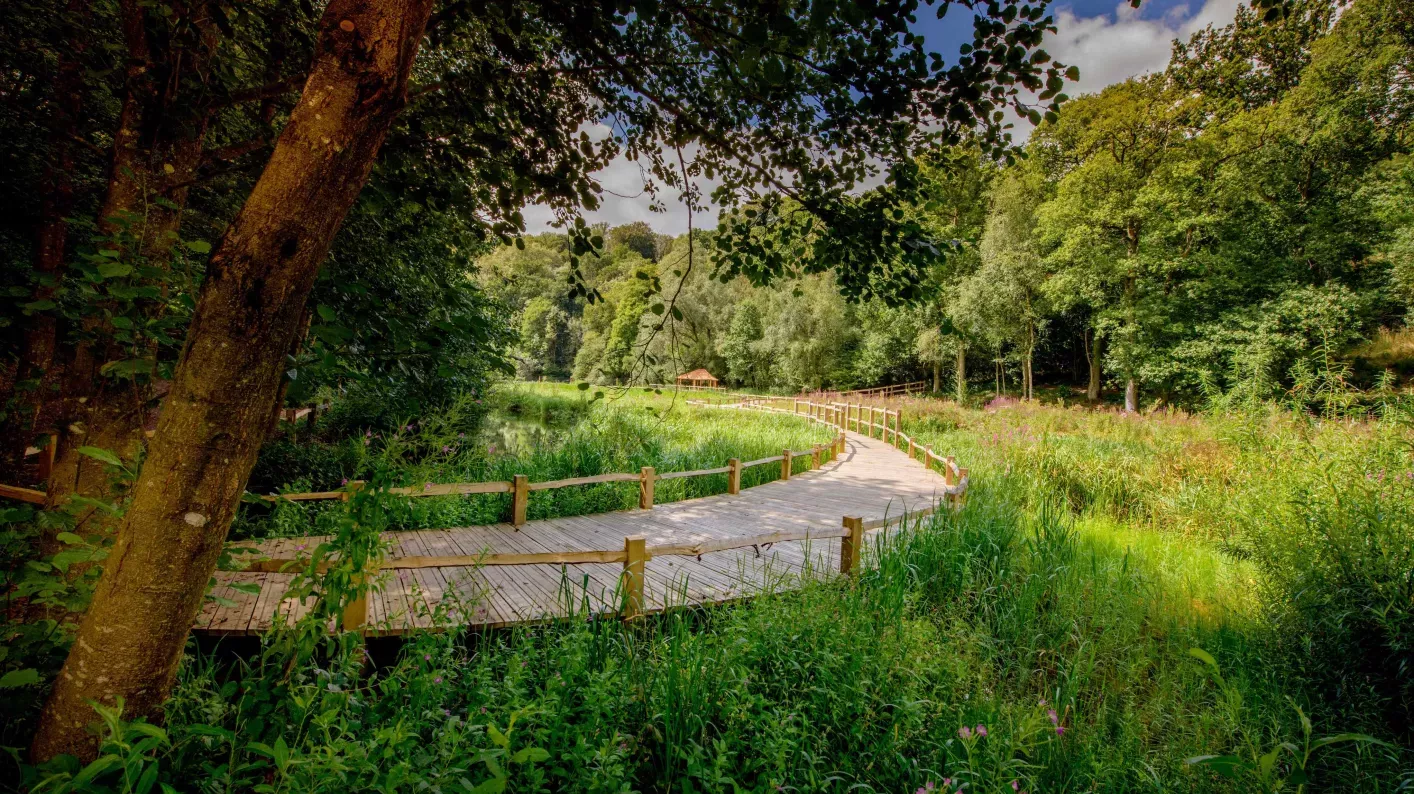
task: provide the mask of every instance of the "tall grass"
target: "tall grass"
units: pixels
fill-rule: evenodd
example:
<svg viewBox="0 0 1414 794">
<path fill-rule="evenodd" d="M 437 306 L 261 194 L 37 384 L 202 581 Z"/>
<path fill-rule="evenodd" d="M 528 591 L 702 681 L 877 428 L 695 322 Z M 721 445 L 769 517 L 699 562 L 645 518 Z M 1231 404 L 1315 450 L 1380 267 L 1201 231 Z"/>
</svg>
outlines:
<svg viewBox="0 0 1414 794">
<path fill-rule="evenodd" d="M 798 451 L 830 440 L 830 431 L 794 417 L 692 406 L 684 400 L 640 390 L 598 399 L 565 384 L 501 386 L 490 398 L 492 416 L 509 416 L 545 423 L 548 431 L 534 442 L 512 447 L 465 432 L 465 413 L 483 411 L 482 406 L 454 405 L 438 413 L 411 420 L 395 433 L 366 436 L 367 451 L 343 478 L 357 480 L 376 465 L 391 468 L 403 486 L 429 483 L 507 481 L 519 473 L 536 482 L 617 472 L 637 472 L 646 465 L 661 473 L 722 467 L 733 457 L 746 461 L 780 454 L 786 448 Z M 508 520 L 512 501 L 507 493 L 411 499 L 396 508 L 393 529 L 440 528 L 488 524 Z M 609 483 L 531 492 L 526 515 L 531 520 L 628 509 L 637 506 L 638 492 L 636 483 Z M 232 534 L 239 538 L 320 534 L 338 508 L 334 503 L 281 503 L 247 505 Z M 726 474 L 661 481 L 655 488 L 655 502 L 663 503 L 727 492 Z M 742 472 L 742 487 L 749 487 L 779 478 L 779 467 L 761 466 Z M 306 480 L 287 484 L 286 491 L 338 487 L 341 482 L 312 483 Z M 797 459 L 796 470 L 808 469 L 809 459 Z"/>
<path fill-rule="evenodd" d="M 914 792 L 1396 792 L 1414 787 L 1406 706 L 1411 522 L 1409 435 L 1396 424 L 1321 424 L 1286 415 L 1132 417 L 1027 406 L 990 413 L 910 400 L 904 427 L 973 469 L 967 509 L 939 515 L 870 543 L 860 575 L 726 605 L 684 609 L 632 623 L 595 619 L 466 635 L 455 628 L 412 636 L 390 660 L 368 670 L 359 646 L 329 642 L 316 653 L 290 654 L 280 631 L 252 661 L 194 652 L 183 666 L 162 742 L 137 746 L 155 728 L 110 722 L 109 763 L 90 788 L 109 791 L 149 773 L 181 790 L 221 791 Z M 14 776 L 40 790 L 69 790 L 77 770 L 58 765 Z"/>
<path fill-rule="evenodd" d="M 854 581 L 814 584 L 733 606 L 682 610 L 634 624 L 590 620 L 485 634 L 427 633 L 411 638 L 394 661 L 360 680 L 358 650 L 289 668 L 284 658 L 268 655 L 249 665 L 189 657 L 168 713 L 170 746 L 139 758 L 188 790 L 346 791 L 350 790 L 679 791 L 913 791 L 919 788 L 1005 794 L 1017 791 L 1259 791 L 1250 781 L 1235 782 L 1185 759 L 1300 739 L 1299 704 L 1312 695 L 1271 650 L 1270 634 L 1254 601 L 1253 565 L 1200 546 L 1176 548 L 1100 518 L 1077 520 L 1056 504 L 1032 501 L 1025 478 L 1004 476 L 979 483 L 964 513 L 942 515 L 871 544 L 866 570 Z M 1334 746 L 1316 755 L 1307 772 L 1313 791 L 1394 791 L 1410 760 L 1393 747 L 1362 742 Z M 1220 674 L 1189 652 L 1195 647 L 1213 655 Z M 1316 735 L 1348 726 L 1317 722 Z"/>
</svg>

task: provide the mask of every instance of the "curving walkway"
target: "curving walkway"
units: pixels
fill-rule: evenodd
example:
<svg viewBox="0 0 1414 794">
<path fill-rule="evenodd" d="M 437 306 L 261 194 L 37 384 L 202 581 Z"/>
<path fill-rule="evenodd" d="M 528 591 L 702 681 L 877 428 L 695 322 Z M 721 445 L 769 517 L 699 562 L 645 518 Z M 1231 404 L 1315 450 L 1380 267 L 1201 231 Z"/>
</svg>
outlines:
<svg viewBox="0 0 1414 794">
<path fill-rule="evenodd" d="M 882 440 L 848 432 L 845 454 L 816 470 L 744 490 L 738 495 L 721 495 L 658 505 L 648 509 L 526 522 L 518 530 L 507 524 L 442 530 L 390 532 L 393 557 L 559 552 L 622 548 L 626 535 L 644 535 L 649 546 L 681 545 L 782 532 L 837 530 L 846 514 L 875 520 L 933 505 L 942 499 L 943 477 Z M 454 621 L 488 628 L 617 610 L 622 565 L 610 563 L 390 569 L 381 573 L 381 586 L 368 597 L 368 634 L 387 635 L 434 625 L 433 611 L 442 610 Z M 659 556 L 647 561 L 644 608 L 651 611 L 681 604 L 719 602 L 792 586 L 803 578 L 838 576 L 840 540 L 812 540 L 709 553 L 697 557 Z M 215 594 L 236 604 L 223 607 L 209 600 L 193 627 L 198 632 L 232 635 L 259 633 L 270 626 L 276 613 L 295 618 L 303 611 L 299 602 L 282 599 L 291 573 L 218 572 Z M 301 541 L 285 540 L 260 544 L 272 556 L 288 556 Z M 258 583 L 259 595 L 231 589 L 230 583 Z"/>
</svg>

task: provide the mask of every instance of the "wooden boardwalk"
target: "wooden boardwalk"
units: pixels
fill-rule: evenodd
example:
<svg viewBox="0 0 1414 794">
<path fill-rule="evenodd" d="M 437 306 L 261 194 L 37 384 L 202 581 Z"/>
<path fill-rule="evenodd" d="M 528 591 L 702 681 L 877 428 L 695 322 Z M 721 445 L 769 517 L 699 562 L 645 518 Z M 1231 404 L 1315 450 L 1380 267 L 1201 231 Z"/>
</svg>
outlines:
<svg viewBox="0 0 1414 794">
<path fill-rule="evenodd" d="M 730 494 L 657 505 L 650 509 L 531 521 L 517 529 L 508 524 L 440 530 L 390 532 L 391 558 L 490 554 L 519 554 L 623 548 L 625 536 L 644 535 L 649 546 L 682 545 L 787 532 L 838 530 L 846 514 L 872 521 L 931 506 L 942 500 L 944 477 L 885 442 L 849 431 L 844 455 L 818 469 Z M 369 635 L 392 635 L 437 624 L 434 613 L 446 613 L 455 623 L 494 627 L 617 610 L 622 604 L 619 594 L 623 565 L 611 563 L 547 564 L 388 569 L 380 572 L 379 586 L 369 596 L 367 626 Z M 647 560 L 644 592 L 646 612 L 689 603 L 720 602 L 794 586 L 806 577 L 824 578 L 839 575 L 839 539 L 786 542 L 690 556 L 660 556 Z M 293 619 L 303 612 L 302 604 L 283 597 L 292 573 L 218 572 L 215 594 L 236 604 L 223 607 L 209 600 L 193 627 L 198 632 L 227 635 L 257 634 L 270 627 L 277 613 Z M 287 556 L 302 544 L 312 548 L 318 539 L 269 541 L 260 547 L 272 556 Z M 235 582 L 258 583 L 259 594 L 243 593 L 228 586 Z"/>
</svg>

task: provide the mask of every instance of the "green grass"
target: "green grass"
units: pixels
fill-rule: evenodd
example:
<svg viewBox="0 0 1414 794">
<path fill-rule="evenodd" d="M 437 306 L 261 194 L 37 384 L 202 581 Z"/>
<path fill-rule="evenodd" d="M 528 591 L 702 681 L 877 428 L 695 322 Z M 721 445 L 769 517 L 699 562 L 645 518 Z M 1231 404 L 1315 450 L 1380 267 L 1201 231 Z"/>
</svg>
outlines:
<svg viewBox="0 0 1414 794">
<path fill-rule="evenodd" d="M 137 775 L 148 767 L 183 791 L 460 791 L 911 792 L 928 785 L 971 792 L 1109 792 L 1402 791 L 1414 780 L 1400 658 L 1408 658 L 1412 484 L 1408 430 L 1398 425 L 1323 424 L 1279 414 L 1237 417 L 1133 417 L 1029 406 L 990 413 L 906 400 L 905 428 L 973 469 L 967 507 L 874 543 L 861 576 L 723 606 L 682 610 L 628 625 L 590 620 L 464 636 L 455 630 L 419 635 L 369 675 L 356 644 L 317 643 L 296 631 L 271 634 L 260 657 L 239 664 L 210 653 L 189 655 L 168 712 L 169 748 L 109 749 Z M 1380 740 L 1331 743 L 1303 763 L 1302 713 L 1314 719 L 1314 738 L 1357 730 Z M 1229 753 L 1234 780 L 1187 759 Z M 1270 775 L 1242 771 L 1275 749 Z"/>
<path fill-rule="evenodd" d="M 399 433 L 351 440 L 347 444 L 368 449 L 341 475 L 348 479 L 363 479 L 375 468 L 384 467 L 397 484 L 506 481 L 520 473 L 537 482 L 617 472 L 636 472 L 648 465 L 660 473 L 723 467 L 733 457 L 748 461 L 829 442 L 830 431 L 799 418 L 688 405 L 685 399 L 638 390 L 607 394 L 599 399 L 568 384 L 518 384 L 499 387 L 488 400 L 490 433 L 465 433 L 465 414 L 482 409 L 468 403 L 410 423 Z M 391 529 L 440 528 L 489 524 L 510 519 L 511 499 L 507 494 L 409 499 L 395 508 Z M 636 508 L 639 488 L 633 482 L 568 487 L 531 492 L 526 516 L 531 520 Z M 322 516 L 339 512 L 334 502 L 282 503 L 246 506 L 232 533 L 235 538 L 294 536 L 327 532 Z M 663 503 L 727 492 L 726 474 L 666 480 L 656 484 L 655 502 Z M 759 466 L 742 472 L 743 489 L 779 478 L 779 467 Z M 341 484 L 330 476 L 319 482 L 302 480 L 286 484 L 285 491 L 334 489 Z M 795 472 L 809 468 L 808 457 L 794 461 Z"/>
</svg>

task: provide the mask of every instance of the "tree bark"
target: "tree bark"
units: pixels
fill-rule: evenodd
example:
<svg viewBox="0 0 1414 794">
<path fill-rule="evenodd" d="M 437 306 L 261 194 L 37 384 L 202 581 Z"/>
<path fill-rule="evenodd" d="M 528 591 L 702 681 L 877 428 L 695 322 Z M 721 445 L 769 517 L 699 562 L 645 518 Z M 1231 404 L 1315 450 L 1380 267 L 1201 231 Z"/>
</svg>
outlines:
<svg viewBox="0 0 1414 794">
<path fill-rule="evenodd" d="M 86 701 L 125 702 L 125 717 L 156 716 L 171 687 L 189 628 L 198 610 L 266 429 L 288 351 L 318 270 L 343 219 L 363 185 L 389 127 L 406 100 L 409 74 L 429 16 L 432 0 L 334 0 L 326 7 L 309 79 L 259 181 L 213 255 L 159 425 L 94 598 L 48 702 L 30 753 L 37 761 L 67 752 L 91 759 L 97 748 L 86 729 L 95 716 Z"/>
<path fill-rule="evenodd" d="M 1139 398 L 1137 381 L 1131 376 L 1126 380 L 1125 395 L 1125 413 L 1133 413 L 1138 411 L 1138 404 Z"/>
<path fill-rule="evenodd" d="M 955 397 L 960 406 L 964 404 L 967 398 L 966 346 L 959 340 L 957 347 L 955 370 Z"/>
<path fill-rule="evenodd" d="M 1102 386 L 1101 353 L 1102 340 L 1091 330 L 1086 330 L 1084 337 L 1086 344 L 1085 350 L 1089 371 L 1089 379 L 1086 394 L 1087 400 L 1093 403 L 1100 401 Z"/>
<path fill-rule="evenodd" d="M 935 359 L 933 362 L 933 384 L 932 391 L 936 393 L 940 392 L 941 362 Z"/>
</svg>

